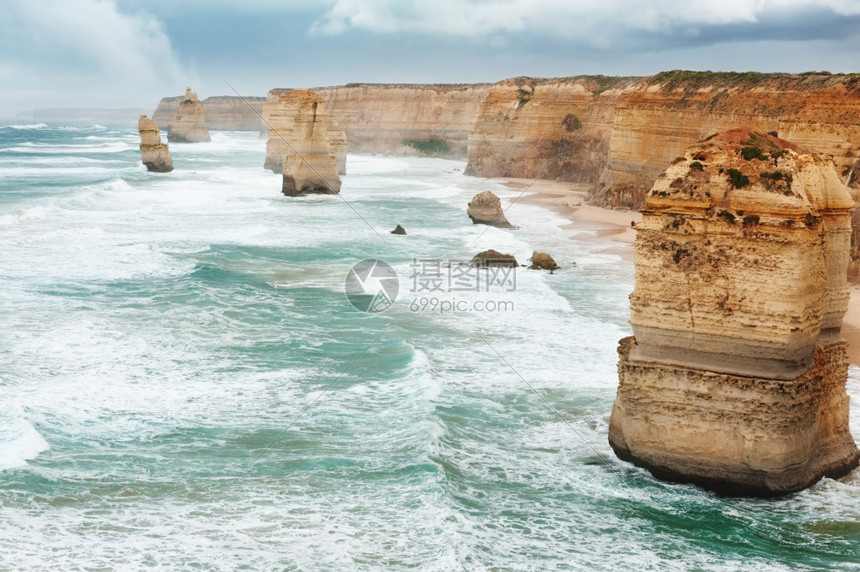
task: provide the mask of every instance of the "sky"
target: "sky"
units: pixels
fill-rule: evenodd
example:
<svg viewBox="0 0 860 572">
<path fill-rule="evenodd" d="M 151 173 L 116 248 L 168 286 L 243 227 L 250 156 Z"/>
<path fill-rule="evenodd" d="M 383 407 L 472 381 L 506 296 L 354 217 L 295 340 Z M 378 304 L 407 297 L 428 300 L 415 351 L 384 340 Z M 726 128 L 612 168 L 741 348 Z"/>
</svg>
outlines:
<svg viewBox="0 0 860 572">
<path fill-rule="evenodd" d="M 235 3 L 209 0 L 0 0 L 0 117 L 35 109 L 65 107 L 154 109 L 161 97 L 182 94 L 189 85 L 203 98 L 216 95 L 261 96 L 274 87 L 315 87 L 360 82 L 389 83 L 481 83 L 519 76 L 560 77 L 583 74 L 646 75 L 673 69 L 728 71 L 797 72 L 811 71 L 860 72 L 860 0 L 427 0 L 243 0 Z"/>
</svg>

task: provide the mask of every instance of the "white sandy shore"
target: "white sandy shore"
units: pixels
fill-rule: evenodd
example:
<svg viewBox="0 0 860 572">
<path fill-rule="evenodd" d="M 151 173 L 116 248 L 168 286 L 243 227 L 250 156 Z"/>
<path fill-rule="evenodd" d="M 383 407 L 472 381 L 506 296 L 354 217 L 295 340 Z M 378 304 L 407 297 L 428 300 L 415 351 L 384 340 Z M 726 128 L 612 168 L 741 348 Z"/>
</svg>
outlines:
<svg viewBox="0 0 860 572">
<path fill-rule="evenodd" d="M 570 220 L 570 229 L 581 227 L 582 223 L 587 223 L 591 226 L 598 225 L 598 236 L 611 236 L 613 240 L 629 244 L 635 241 L 635 231 L 631 226 L 631 222 L 639 222 L 643 218 L 640 212 L 613 210 L 590 206 L 584 203 L 588 185 L 544 180 L 518 179 L 514 178 L 499 181 L 511 188 L 519 190 L 527 189 L 526 194 L 518 200 L 531 204 L 544 206 Z M 848 309 L 843 320 L 842 335 L 848 342 L 848 358 L 850 363 L 860 366 L 860 286 L 852 286 Z M 626 259 L 631 259 L 631 250 L 619 251 Z"/>
<path fill-rule="evenodd" d="M 522 190 L 528 189 L 526 193 L 519 201 L 547 207 L 567 218 L 571 221 L 571 228 L 576 228 L 579 223 L 589 223 L 590 227 L 598 226 L 598 236 L 611 236 L 612 240 L 629 244 L 635 241 L 635 233 L 630 224 L 641 221 L 641 214 L 634 211 L 605 209 L 584 204 L 588 185 L 544 180 L 536 180 L 511 178 L 500 181 L 511 189 Z"/>
</svg>

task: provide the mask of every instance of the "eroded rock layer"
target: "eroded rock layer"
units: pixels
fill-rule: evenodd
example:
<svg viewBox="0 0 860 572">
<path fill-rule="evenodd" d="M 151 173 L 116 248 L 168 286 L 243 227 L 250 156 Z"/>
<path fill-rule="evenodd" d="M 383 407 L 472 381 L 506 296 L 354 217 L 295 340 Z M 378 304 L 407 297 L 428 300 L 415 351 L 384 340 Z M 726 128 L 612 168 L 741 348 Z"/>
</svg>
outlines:
<svg viewBox="0 0 860 572">
<path fill-rule="evenodd" d="M 821 153 L 833 155 L 841 178 L 848 177 L 852 165 L 860 156 L 860 74 L 774 74 L 671 71 L 644 78 L 617 78 L 601 76 L 583 76 L 550 80 L 523 77 L 497 82 L 481 103 L 469 137 L 468 172 L 481 176 L 540 177 L 595 184 L 590 202 L 599 206 L 638 208 L 658 175 L 691 144 L 732 126 L 749 125 Z"/>
<path fill-rule="evenodd" d="M 831 161 L 756 129 L 744 128 L 724 132 L 689 148 L 656 181 L 647 196 L 635 244 L 636 288 L 630 298 L 634 337 L 623 340 L 619 349 L 619 386 L 610 424 L 610 444 L 620 457 L 651 469 L 655 476 L 700 484 L 731 494 L 775 495 L 800 490 L 824 476 L 838 476 L 857 466 L 859 453 L 848 430 L 845 343 L 838 334 L 849 296 L 845 270 L 849 259 L 852 200 Z"/>
<path fill-rule="evenodd" d="M 329 110 L 347 134 L 350 152 L 383 153 L 414 155 L 422 149 L 431 148 L 442 154 L 465 156 L 468 135 L 480 103 L 489 91 L 490 86 L 486 84 L 460 85 L 430 85 L 356 84 L 352 85 L 315 89 L 325 100 Z"/>
<path fill-rule="evenodd" d="M 595 183 L 607 166 L 612 129 L 613 104 L 633 79 L 588 77 L 548 80 L 519 77 L 494 84 L 480 106 L 469 136 L 467 174 L 492 177 L 513 177 L 555 179 L 577 182 Z"/>
<path fill-rule="evenodd" d="M 302 89 L 276 89 L 270 91 L 263 107 L 263 114 L 269 137 L 267 143 L 264 167 L 278 173 L 284 172 L 284 159 L 290 155 L 313 156 L 333 156 L 335 163 L 335 174 L 346 174 L 346 137 L 344 132 L 327 110 L 324 100 L 314 91 Z"/>
<path fill-rule="evenodd" d="M 309 194 L 336 194 L 340 192 L 341 182 L 336 169 L 335 157 L 331 155 L 307 155 L 300 157 L 296 155 L 288 155 L 283 166 L 283 176 L 282 191 L 285 196 L 301 196 Z"/>
<path fill-rule="evenodd" d="M 173 170 L 173 161 L 168 149 L 168 145 L 161 142 L 159 128 L 156 122 L 145 115 L 140 115 L 138 123 L 138 127 L 140 138 L 140 148 L 142 161 L 149 171 L 156 172 L 169 172 Z"/>
<path fill-rule="evenodd" d="M 184 97 L 180 103 L 169 129 L 167 138 L 169 142 L 185 142 L 189 143 L 210 141 L 211 137 L 207 126 L 204 107 L 199 101 L 196 94 L 188 88 Z"/>
</svg>

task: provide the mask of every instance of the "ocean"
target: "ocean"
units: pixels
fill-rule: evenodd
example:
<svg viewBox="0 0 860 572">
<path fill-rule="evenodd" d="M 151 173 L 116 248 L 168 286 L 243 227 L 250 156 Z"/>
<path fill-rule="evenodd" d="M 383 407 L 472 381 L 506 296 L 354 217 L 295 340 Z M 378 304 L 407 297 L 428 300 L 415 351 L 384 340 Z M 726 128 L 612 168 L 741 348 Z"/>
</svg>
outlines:
<svg viewBox="0 0 860 572">
<path fill-rule="evenodd" d="M 0 123 L 0 531 L 0 570 L 860 570 L 860 471 L 777 500 L 724 499 L 695 487 L 663 483 L 615 457 L 606 440 L 616 385 L 617 341 L 630 333 L 627 298 L 635 281 L 632 261 L 594 224 L 569 222 L 535 205 L 517 203 L 506 214 L 517 230 L 473 226 L 464 212 L 475 193 L 492 189 L 508 204 L 518 193 L 495 182 L 463 176 L 464 162 L 436 159 L 349 155 L 341 196 L 283 197 L 280 177 L 262 169 L 266 145 L 255 133 L 213 132 L 212 143 L 170 144 L 175 172 L 151 174 L 141 165 L 136 126 Z M 398 289 L 393 303 L 362 312 L 344 292 L 351 268 L 368 259 L 393 268 L 378 282 Z M 469 274 L 460 263 L 489 248 L 512 254 L 523 264 L 534 250 L 549 252 L 562 267 L 554 273 L 524 269 Z M 852 367 L 848 386 L 853 408 L 852 432 L 860 436 L 860 369 Z M 388 234 L 399 223 L 408 235 Z"/>
</svg>

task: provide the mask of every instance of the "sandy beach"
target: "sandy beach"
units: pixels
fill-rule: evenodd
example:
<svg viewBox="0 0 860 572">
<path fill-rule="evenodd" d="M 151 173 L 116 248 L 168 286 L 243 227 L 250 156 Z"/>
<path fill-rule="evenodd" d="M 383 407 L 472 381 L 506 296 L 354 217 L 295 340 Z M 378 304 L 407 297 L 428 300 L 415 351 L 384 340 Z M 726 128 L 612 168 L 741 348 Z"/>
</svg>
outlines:
<svg viewBox="0 0 860 572">
<path fill-rule="evenodd" d="M 588 223 L 590 227 L 597 226 L 597 235 L 601 237 L 610 236 L 612 240 L 633 245 L 635 234 L 631 224 L 642 220 L 641 213 L 633 211 L 607 209 L 586 205 L 585 198 L 588 188 L 587 184 L 540 180 L 507 178 L 500 181 L 505 185 L 515 190 L 526 190 L 526 193 L 517 201 L 543 206 L 557 212 L 571 221 L 570 229 L 580 228 L 583 223 Z"/>
<path fill-rule="evenodd" d="M 598 225 L 597 236 L 611 236 L 612 240 L 632 245 L 637 234 L 630 224 L 643 220 L 640 212 L 605 209 L 584 204 L 588 186 L 584 184 L 542 180 L 507 178 L 499 181 L 512 189 L 528 191 L 517 201 L 544 206 L 569 219 L 571 230 L 579 228 L 585 223 L 592 227 Z M 851 294 L 847 311 L 843 320 L 842 335 L 848 342 L 848 358 L 850 363 L 860 366 L 860 284 L 851 287 Z M 619 254 L 632 261 L 632 249 L 618 249 Z"/>
</svg>

